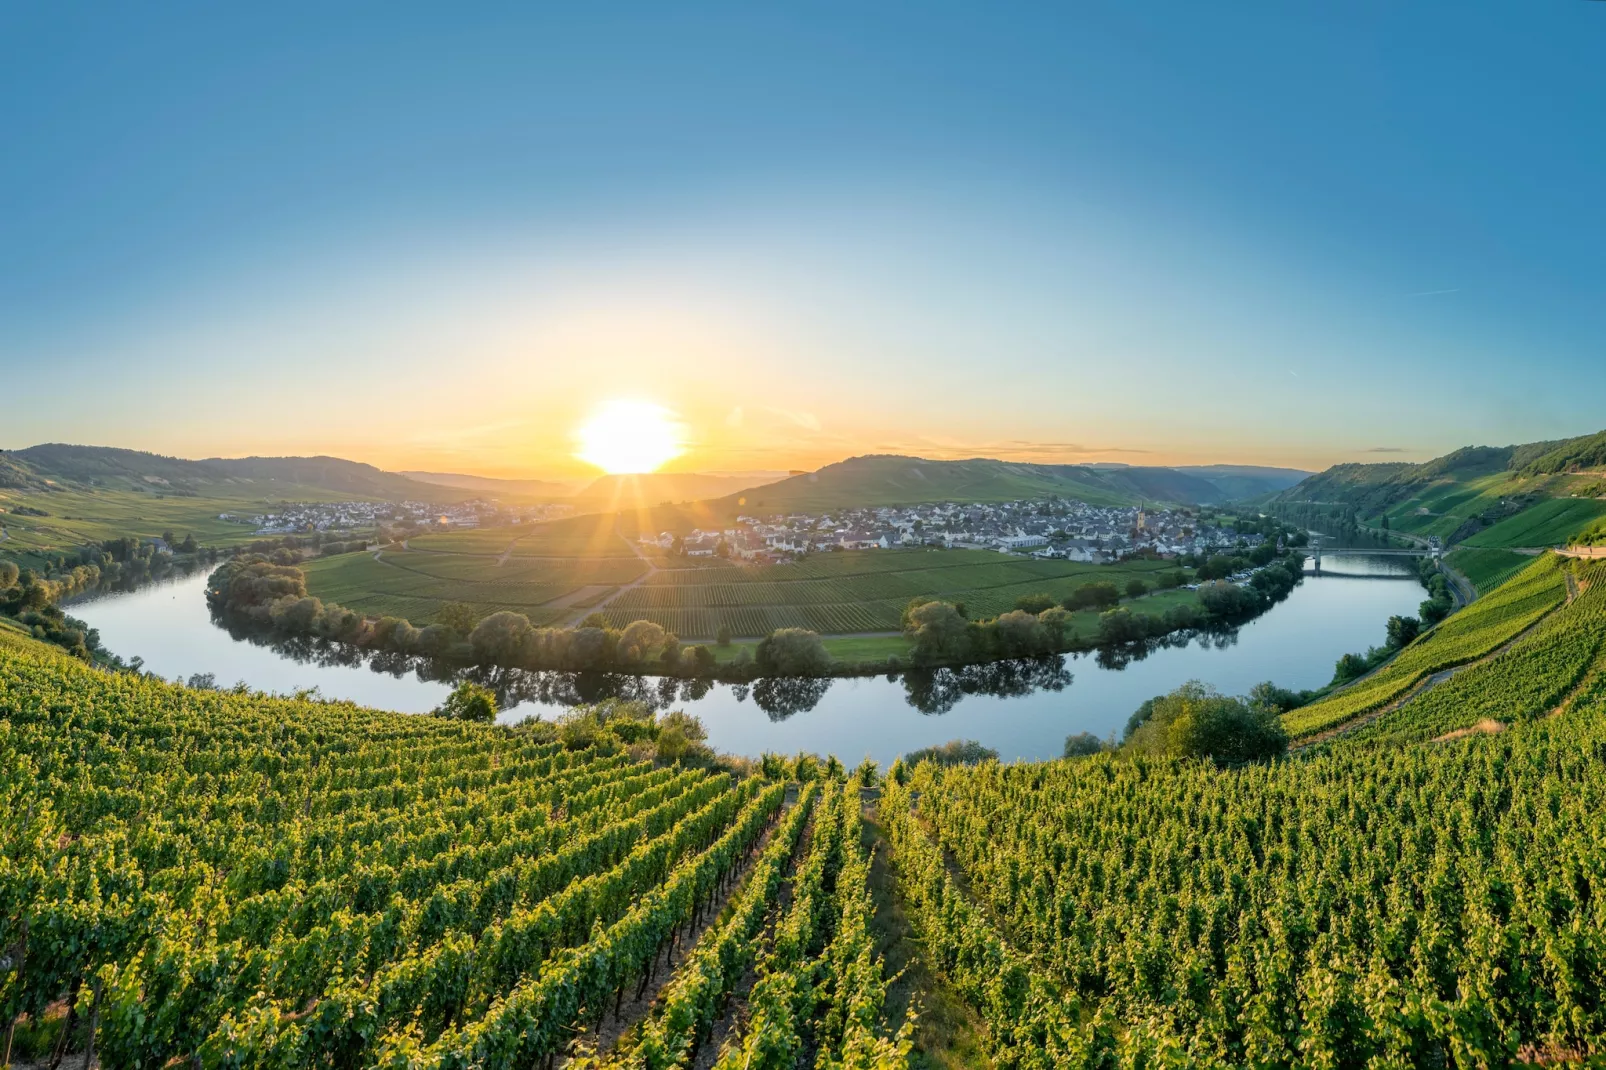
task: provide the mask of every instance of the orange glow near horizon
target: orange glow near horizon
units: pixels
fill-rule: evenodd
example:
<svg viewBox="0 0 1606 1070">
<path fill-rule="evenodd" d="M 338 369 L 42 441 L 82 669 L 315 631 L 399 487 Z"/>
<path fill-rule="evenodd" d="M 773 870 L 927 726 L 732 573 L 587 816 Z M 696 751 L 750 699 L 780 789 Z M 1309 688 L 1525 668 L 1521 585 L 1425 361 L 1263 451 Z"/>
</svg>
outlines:
<svg viewBox="0 0 1606 1070">
<path fill-rule="evenodd" d="M 683 452 L 683 429 L 673 413 L 656 403 L 634 400 L 611 400 L 597 407 L 576 433 L 580 446 L 575 456 L 611 474 L 652 473 Z"/>
</svg>

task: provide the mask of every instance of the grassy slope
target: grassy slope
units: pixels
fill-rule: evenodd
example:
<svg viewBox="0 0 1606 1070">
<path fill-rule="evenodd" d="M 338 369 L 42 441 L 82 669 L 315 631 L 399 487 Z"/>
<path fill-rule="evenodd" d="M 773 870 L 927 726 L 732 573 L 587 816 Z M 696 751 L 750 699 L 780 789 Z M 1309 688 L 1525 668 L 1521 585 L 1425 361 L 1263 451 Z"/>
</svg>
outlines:
<svg viewBox="0 0 1606 1070">
<path fill-rule="evenodd" d="M 1599 472 L 1568 472 L 1558 459 L 1586 460 L 1592 455 L 1587 447 L 1598 435 L 1559 443 L 1541 443 L 1504 447 L 1468 447 L 1422 464 L 1337 465 L 1276 496 L 1277 501 L 1352 505 L 1362 520 L 1373 524 L 1386 515 L 1392 530 L 1459 541 L 1549 499 L 1595 497 L 1606 490 L 1606 481 Z M 1480 545 L 1525 545 L 1507 542 Z"/>
<path fill-rule="evenodd" d="M 204 497 L 169 496 L 157 488 L 149 491 L 75 488 L 43 492 L 0 487 L 0 521 L 9 536 L 0 546 L 0 552 L 14 555 L 68 549 L 85 543 L 127 536 L 158 537 L 168 530 L 180 538 L 191 533 L 205 546 L 241 545 L 257 539 L 252 526 L 217 519 L 219 513 L 252 514 L 270 512 L 286 501 L 310 502 L 352 500 L 350 496 L 316 487 L 276 485 L 270 498 L 258 486 L 242 484 L 217 486 Z M 18 506 L 42 509 L 50 515 L 42 517 L 18 515 L 12 511 Z"/>
<path fill-rule="evenodd" d="M 1466 546 L 1491 548 L 1540 547 L 1564 544 L 1573 536 L 1606 515 L 1606 501 L 1593 498 L 1558 498 L 1542 502 L 1512 517 L 1475 534 L 1464 541 Z"/>
<path fill-rule="evenodd" d="M 709 503 L 719 512 L 737 509 L 737 498 L 745 498 L 747 509 L 760 512 L 819 511 L 851 507 L 871 507 L 942 501 L 1002 501 L 1057 495 L 1072 497 L 1097 505 L 1136 505 L 1145 496 L 1114 472 L 1099 472 L 1078 466 L 1014 464 L 994 460 L 932 461 L 909 457 L 877 456 L 855 458 Z"/>
</svg>

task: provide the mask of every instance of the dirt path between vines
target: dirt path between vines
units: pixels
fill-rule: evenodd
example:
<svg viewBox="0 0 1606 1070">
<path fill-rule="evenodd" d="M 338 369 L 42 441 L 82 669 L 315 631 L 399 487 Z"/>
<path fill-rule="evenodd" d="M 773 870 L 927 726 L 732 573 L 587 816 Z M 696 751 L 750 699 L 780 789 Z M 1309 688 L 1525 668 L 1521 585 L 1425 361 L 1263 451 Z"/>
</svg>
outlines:
<svg viewBox="0 0 1606 1070">
<path fill-rule="evenodd" d="M 732 898 L 745 887 L 754 864 L 798 801 L 798 788 L 789 784 L 783 805 L 768 827 L 748 852 L 737 875 L 704 911 L 699 922 L 681 933 L 669 950 L 669 958 L 658 969 L 640 998 L 634 998 L 633 986 L 618 1006 L 605 1014 L 600 1030 L 589 1029 L 577 1039 L 577 1054 L 612 1050 L 625 1035 L 646 1019 L 689 953 L 708 931 L 724 920 L 725 911 Z M 566 1066 L 572 1060 L 572 1056 L 559 1059 L 557 1066 Z"/>
<path fill-rule="evenodd" d="M 885 1006 L 889 1030 L 899 1029 L 911 1010 L 918 1012 L 914 1037 L 916 1052 L 924 1060 L 914 1065 L 952 1070 L 994 1066 L 986 1053 L 985 1027 L 977 1013 L 925 962 L 922 942 L 905 912 L 896 885 L 896 859 L 874 812 L 874 791 L 864 814 L 865 835 L 873 842 L 869 881 L 873 905 L 872 930 L 876 937 L 876 952 L 883 957 L 885 975 L 891 978 Z"/>
<path fill-rule="evenodd" d="M 655 563 L 642 552 L 638 546 L 622 535 L 618 536 L 647 567 L 647 571 L 636 579 L 617 588 L 614 592 L 593 605 L 585 607 L 578 613 L 570 616 L 561 626 L 573 628 L 593 612 L 597 612 L 615 601 L 623 594 L 640 586 L 659 571 Z"/>
<path fill-rule="evenodd" d="M 1569 573 L 1568 596 L 1562 605 L 1545 614 L 1497 649 L 1479 658 L 1437 672 L 1419 681 L 1400 697 L 1375 710 L 1360 715 L 1317 734 L 1290 744 L 1289 753 L 1293 754 L 1363 727 L 1384 716 L 1399 709 L 1422 694 L 1466 670 L 1489 661 L 1512 649 L 1569 604 L 1575 596 Z"/>
</svg>

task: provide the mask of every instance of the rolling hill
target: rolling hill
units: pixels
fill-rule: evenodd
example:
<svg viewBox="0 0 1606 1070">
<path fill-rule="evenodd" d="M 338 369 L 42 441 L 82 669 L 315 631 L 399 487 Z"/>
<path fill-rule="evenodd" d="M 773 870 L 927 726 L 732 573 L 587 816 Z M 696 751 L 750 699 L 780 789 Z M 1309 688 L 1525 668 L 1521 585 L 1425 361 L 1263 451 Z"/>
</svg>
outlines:
<svg viewBox="0 0 1606 1070">
<path fill-rule="evenodd" d="M 121 448 L 48 443 L 9 452 L 0 474 L 17 485 L 41 488 L 54 484 L 109 490 L 159 491 L 171 494 L 203 496 L 224 488 L 251 487 L 264 494 L 294 497 L 296 487 L 365 498 L 446 502 L 466 499 L 473 495 L 465 490 L 421 482 L 365 464 L 332 457 L 278 457 L 214 458 L 198 461 Z"/>
<path fill-rule="evenodd" d="M 632 506 L 638 504 L 650 506 L 671 502 L 689 502 L 734 495 L 771 482 L 775 476 L 771 473 L 755 473 L 748 475 L 716 475 L 696 473 L 659 473 L 605 475 L 594 480 L 570 499 L 577 507 L 607 509 Z"/>
<path fill-rule="evenodd" d="M 1099 505 L 1133 505 L 1147 503 L 1215 504 L 1239 496 L 1232 492 L 1246 477 L 1237 472 L 1211 469 L 1194 471 L 1155 467 L 1028 464 L 983 458 L 951 461 L 896 455 L 869 455 L 850 459 L 709 503 L 715 512 L 726 513 L 738 507 L 766 512 L 815 511 L 839 508 L 902 505 L 936 501 L 1002 501 L 1057 495 Z"/>
<path fill-rule="evenodd" d="M 561 482 L 535 479 L 512 479 L 488 477 L 457 473 L 445 473 L 405 470 L 397 474 L 416 481 L 496 496 L 516 496 L 555 500 L 570 496 L 574 490 L 573 485 Z"/>
<path fill-rule="evenodd" d="M 1539 504 L 1555 499 L 1596 499 L 1606 493 L 1606 432 L 1572 439 L 1496 447 L 1470 445 L 1424 463 L 1339 464 L 1265 499 L 1269 505 L 1318 505 L 1350 508 L 1365 524 L 1380 525 L 1384 517 L 1393 531 L 1441 537 L 1447 544 L 1476 539 L 1480 532 L 1501 524 L 1506 534 L 1495 533 L 1496 543 L 1477 542 L 1484 545 L 1518 545 L 1508 540 L 1518 531 L 1528 531 L 1544 545 L 1565 541 L 1575 527 L 1586 526 L 1599 512 L 1591 506 L 1552 508 L 1556 515 L 1545 514 L 1545 524 L 1502 524 Z"/>
</svg>

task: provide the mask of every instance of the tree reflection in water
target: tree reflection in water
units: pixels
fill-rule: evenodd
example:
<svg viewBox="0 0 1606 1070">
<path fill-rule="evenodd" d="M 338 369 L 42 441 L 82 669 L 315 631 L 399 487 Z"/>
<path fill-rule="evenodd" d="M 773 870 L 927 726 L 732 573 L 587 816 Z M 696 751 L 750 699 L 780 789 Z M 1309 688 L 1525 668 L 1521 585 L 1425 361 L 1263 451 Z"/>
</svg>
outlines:
<svg viewBox="0 0 1606 1070">
<path fill-rule="evenodd" d="M 832 677 L 774 677 L 758 679 L 752 686 L 752 697 L 756 705 L 767 714 L 772 722 L 784 721 L 795 714 L 812 710 L 820 701 L 833 683 Z"/>
<path fill-rule="evenodd" d="M 1059 692 L 1072 683 L 1072 675 L 1065 666 L 1065 657 L 1057 655 L 1039 658 L 1014 659 L 964 667 L 912 670 L 903 673 L 902 678 L 908 702 L 925 714 L 943 714 L 952 710 L 964 696 L 981 694 L 1002 697 L 1018 697 L 1040 690 Z"/>
<path fill-rule="evenodd" d="M 424 681 L 454 682 L 464 678 L 491 689 L 504 710 L 525 702 L 550 707 L 566 707 L 612 699 L 637 700 L 656 712 L 670 709 L 678 703 L 694 703 L 708 696 L 716 686 L 727 686 L 738 703 L 750 698 L 775 723 L 815 708 L 834 684 L 834 678 L 792 677 L 762 678 L 750 684 L 720 685 L 713 681 L 641 676 L 620 673 L 533 671 L 461 664 L 421 656 L 369 651 L 335 641 L 282 635 L 236 623 L 224 624 L 233 638 L 267 646 L 298 663 L 325 666 L 362 666 L 399 678 L 411 674 Z M 1019 697 L 1041 690 L 1060 692 L 1074 680 L 1063 655 L 1045 657 L 1014 659 L 954 668 L 919 669 L 887 674 L 888 683 L 901 681 L 909 704 L 926 714 L 947 714 L 967 695 Z M 1171 637 L 1098 652 L 1098 663 L 1105 668 L 1121 668 L 1161 647 L 1185 645 L 1193 637 L 1224 648 L 1236 641 L 1236 632 Z"/>
</svg>

